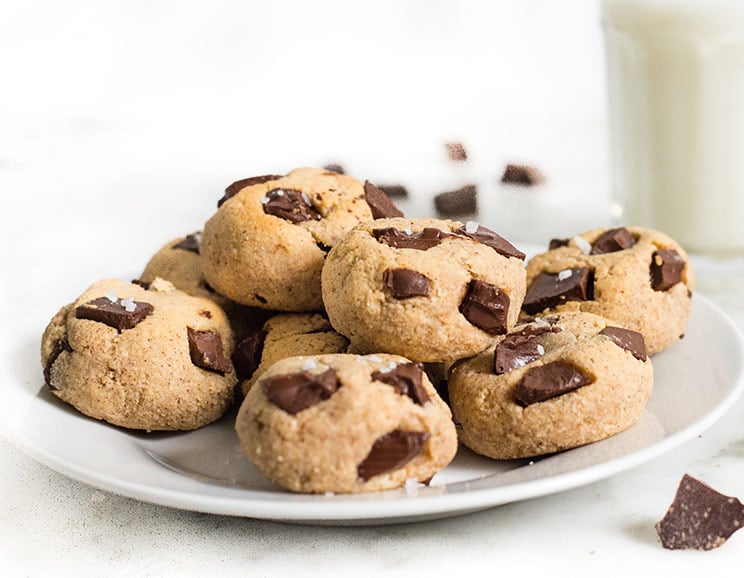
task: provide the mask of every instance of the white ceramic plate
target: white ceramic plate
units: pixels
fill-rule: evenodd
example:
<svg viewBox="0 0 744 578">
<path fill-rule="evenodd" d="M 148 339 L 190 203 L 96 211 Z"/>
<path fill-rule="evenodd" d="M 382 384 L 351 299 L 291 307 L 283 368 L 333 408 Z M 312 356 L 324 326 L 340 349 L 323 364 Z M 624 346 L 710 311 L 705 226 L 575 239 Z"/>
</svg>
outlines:
<svg viewBox="0 0 744 578">
<path fill-rule="evenodd" d="M 744 342 L 736 326 L 714 305 L 697 294 L 685 338 L 653 359 L 657 384 L 642 419 L 633 428 L 612 438 L 536 461 L 491 461 L 462 448 L 452 464 L 435 476 L 431 486 L 362 495 L 297 495 L 286 492 L 264 480 L 241 453 L 232 426 L 234 413 L 207 427 L 189 433 L 133 433 L 85 417 L 52 396 L 44 385 L 38 353 L 40 334 L 49 319 L 33 314 L 2 329 L 0 381 L 3 385 L 3 402 L 0 412 L 0 430 L 35 459 L 58 471 L 95 487 L 140 500 L 195 511 L 287 521 L 345 525 L 401 522 L 445 517 L 557 492 L 592 482 L 640 464 L 667 451 L 704 431 L 731 407 L 744 387 L 742 376 Z"/>
</svg>

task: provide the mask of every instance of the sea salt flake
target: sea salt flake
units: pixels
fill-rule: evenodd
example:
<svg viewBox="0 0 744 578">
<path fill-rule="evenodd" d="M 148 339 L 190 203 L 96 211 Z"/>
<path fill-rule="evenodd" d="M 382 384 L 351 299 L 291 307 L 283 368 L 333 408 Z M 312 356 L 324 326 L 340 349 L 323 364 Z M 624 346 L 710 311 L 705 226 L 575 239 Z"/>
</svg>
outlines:
<svg viewBox="0 0 744 578">
<path fill-rule="evenodd" d="M 271 200 L 267 197 L 265 196 L 260 199 L 261 204 L 265 205 L 269 203 L 270 201 Z"/>
<path fill-rule="evenodd" d="M 475 234 L 477 231 L 479 227 L 479 223 L 478 222 L 473 220 L 468 220 L 465 225 L 465 229 L 466 233 L 471 234 Z"/>
<path fill-rule="evenodd" d="M 303 370 L 308 370 L 315 369 L 319 366 L 318 365 L 315 360 L 311 359 L 307 359 L 303 364 L 301 368 Z"/>
<path fill-rule="evenodd" d="M 413 232 L 410 226 L 409 226 L 404 229 L 404 233 L 410 236 L 411 234 L 412 236 Z"/>
<path fill-rule="evenodd" d="M 376 363 L 380 363 L 384 361 L 383 360 L 380 356 L 376 355 L 368 355 L 366 359 L 369 361 Z"/>
<path fill-rule="evenodd" d="M 130 298 L 122 299 L 120 303 L 123 306 L 127 312 L 134 312 L 136 309 L 136 304 L 134 301 L 133 297 L 128 297 Z"/>
<path fill-rule="evenodd" d="M 541 356 L 545 354 L 545 350 L 543 346 L 540 344 L 538 344 L 536 348 L 539 355 L 541 355 Z"/>
<path fill-rule="evenodd" d="M 304 191 L 302 192 L 301 193 L 301 197 L 303 201 L 304 201 L 306 205 L 311 207 L 313 206 L 310 198 Z"/>
<path fill-rule="evenodd" d="M 578 247 L 584 255 L 589 255 L 591 251 L 591 244 L 580 236 L 578 235 L 573 237 L 573 240 Z"/>
<path fill-rule="evenodd" d="M 571 269 L 564 269 L 558 273 L 558 279 L 559 281 L 563 281 L 571 277 L 573 273 Z"/>
<path fill-rule="evenodd" d="M 109 291 L 105 296 L 107 299 L 113 303 L 115 303 L 118 301 L 118 297 L 116 295 L 113 291 Z"/>
<path fill-rule="evenodd" d="M 413 477 L 406 479 L 404 488 L 407 496 L 414 496 L 418 495 L 419 491 L 419 484 L 417 479 Z"/>
</svg>

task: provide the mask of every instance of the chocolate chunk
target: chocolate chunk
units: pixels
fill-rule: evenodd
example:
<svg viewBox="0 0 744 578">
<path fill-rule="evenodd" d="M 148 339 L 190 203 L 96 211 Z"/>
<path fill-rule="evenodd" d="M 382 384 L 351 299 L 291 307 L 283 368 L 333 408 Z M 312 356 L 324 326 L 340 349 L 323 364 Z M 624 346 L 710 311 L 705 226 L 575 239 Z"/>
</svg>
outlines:
<svg viewBox="0 0 744 578">
<path fill-rule="evenodd" d="M 187 336 L 188 340 L 190 357 L 193 364 L 204 369 L 218 373 L 223 374 L 229 373 L 232 369 L 230 364 L 224 356 L 221 337 L 219 333 L 212 331 L 200 331 L 187 327 Z"/>
<path fill-rule="evenodd" d="M 386 269 L 383 273 L 383 282 L 391 291 L 394 298 L 399 299 L 405 299 L 417 296 L 429 296 L 429 279 L 424 275 L 412 270 L 403 268 L 396 269 Z"/>
<path fill-rule="evenodd" d="M 494 354 L 494 370 L 497 375 L 505 374 L 534 361 L 540 358 L 544 353 L 544 349 L 539 343 L 536 334 L 513 333 L 508 335 L 496 346 Z"/>
<path fill-rule="evenodd" d="M 283 175 L 262 175 L 239 180 L 226 187 L 224 196 L 218 201 L 218 208 L 226 201 L 237 194 L 241 190 L 246 187 L 271 181 L 283 178 Z"/>
<path fill-rule="evenodd" d="M 172 246 L 173 249 L 181 249 L 190 251 L 194 252 L 198 254 L 200 251 L 201 237 L 201 233 L 195 233 L 188 235 L 177 243 Z"/>
<path fill-rule="evenodd" d="M 589 268 L 576 268 L 564 270 L 556 274 L 552 274 L 545 272 L 540 273 L 533 281 L 527 291 L 523 305 L 523 310 L 529 314 L 535 314 L 548 308 L 552 308 L 568 301 L 585 301 L 593 299 L 593 271 Z"/>
<path fill-rule="evenodd" d="M 107 297 L 100 297 L 77 307 L 75 311 L 77 319 L 87 319 L 103 323 L 120 331 L 134 327 L 154 311 L 152 304 L 134 301 L 130 299 L 117 299 L 113 301 Z"/>
<path fill-rule="evenodd" d="M 51 373 L 52 367 L 60 355 L 64 352 L 72 352 L 72 349 L 66 337 L 64 337 L 58 341 L 57 341 L 53 349 L 46 362 L 43 372 L 46 385 L 53 389 L 58 389 L 52 384 L 51 377 Z"/>
<path fill-rule="evenodd" d="M 402 231 L 394 228 L 386 228 L 382 229 L 374 229 L 372 232 L 373 236 L 380 242 L 395 248 L 425 250 L 429 249 L 439 244 L 445 239 L 455 236 L 435 228 L 425 228 L 420 232 L 415 233 L 406 231 Z"/>
<path fill-rule="evenodd" d="M 510 300 L 508 294 L 495 286 L 480 280 L 471 280 L 466 294 L 460 306 L 459 310 L 470 323 L 492 335 L 506 334 L 508 312 Z"/>
<path fill-rule="evenodd" d="M 410 362 L 397 365 L 394 369 L 385 372 L 379 371 L 372 373 L 371 379 L 382 382 L 392 386 L 399 394 L 408 396 L 417 404 L 422 405 L 430 399 L 422 384 L 423 368 L 422 364 Z"/>
<path fill-rule="evenodd" d="M 525 260 L 525 253 L 520 251 L 505 239 L 493 231 L 485 227 L 478 225 L 476 231 L 473 233 L 468 232 L 467 227 L 463 226 L 454 231 L 456 234 L 465 236 L 490 247 L 500 254 L 507 257 L 515 257 L 521 260 Z"/>
<path fill-rule="evenodd" d="M 320 374 L 313 374 L 307 371 L 291 374 L 271 376 L 262 380 L 261 385 L 262 391 L 270 401 L 288 413 L 294 414 L 311 407 L 331 397 L 339 389 L 340 385 L 334 369 L 329 369 Z"/>
<path fill-rule="evenodd" d="M 665 291 L 677 284 L 682 280 L 682 272 L 685 266 L 685 262 L 681 255 L 675 250 L 664 250 L 660 249 L 653 253 L 650 268 L 651 284 L 653 289 L 657 291 Z"/>
<path fill-rule="evenodd" d="M 593 382 L 593 378 L 586 375 L 573 366 L 559 361 L 554 361 L 541 366 L 534 367 L 528 370 L 515 389 L 515 396 L 518 402 L 526 406 L 532 404 L 548 400 L 587 385 Z"/>
<path fill-rule="evenodd" d="M 656 524 L 656 530 L 665 549 L 683 549 L 710 550 L 723 545 L 732 534 L 741 528 L 744 523 L 744 505 L 738 499 L 721 494 L 709 486 L 690 476 L 685 474 L 680 483 L 673 501 L 663 519 Z"/>
<path fill-rule="evenodd" d="M 247 335 L 237 343 L 231 357 L 237 376 L 240 381 L 250 379 L 260 364 L 267 331 L 257 330 Z"/>
<path fill-rule="evenodd" d="M 440 193 L 434 197 L 435 208 L 440 215 L 447 216 L 465 215 L 477 212 L 477 186 L 474 184 L 469 184 L 457 189 Z"/>
<path fill-rule="evenodd" d="M 552 238 L 549 243 L 549 250 L 552 250 L 569 245 L 570 239 L 566 238 Z"/>
<path fill-rule="evenodd" d="M 398 184 L 383 184 L 378 187 L 389 197 L 408 197 L 408 191 L 406 187 L 402 185 Z"/>
<path fill-rule="evenodd" d="M 277 188 L 269 191 L 264 199 L 269 199 L 263 205 L 264 213 L 285 219 L 293 223 L 298 223 L 313 220 L 320 220 L 322 215 L 315 209 L 307 196 L 302 191 L 294 189 L 285 189 Z"/>
<path fill-rule="evenodd" d="M 527 165 L 507 164 L 500 181 L 505 184 L 511 184 L 525 186 L 539 185 L 545 182 L 545 178 L 541 171 L 535 167 Z"/>
<path fill-rule="evenodd" d="M 404 215 L 392 202 L 383 190 L 378 187 L 367 180 L 364 184 L 364 192 L 365 200 L 370 207 L 374 219 L 394 217 L 403 217 Z"/>
<path fill-rule="evenodd" d="M 595 241 L 592 246 L 590 254 L 594 255 L 610 253 L 620 251 L 631 247 L 637 243 L 636 239 L 632 233 L 624 227 L 618 228 L 610 229 L 599 236 Z"/>
<path fill-rule="evenodd" d="M 374 443 L 369 453 L 363 461 L 357 467 L 358 477 L 365 482 L 378 475 L 401 468 L 415 457 L 422 449 L 430 436 L 429 432 L 407 431 L 396 429 L 378 438 Z"/>
<path fill-rule="evenodd" d="M 462 162 L 466 161 L 468 157 L 466 148 L 463 143 L 459 142 L 449 142 L 445 143 L 445 147 L 448 159 L 454 162 Z"/>
<path fill-rule="evenodd" d="M 600 331 L 600 335 L 608 336 L 615 344 L 628 351 L 636 358 L 642 361 L 646 361 L 647 357 L 645 342 L 642 334 L 635 331 L 618 327 L 608 326 Z"/>
<path fill-rule="evenodd" d="M 343 166 L 339 164 L 333 163 L 324 166 L 323 168 L 327 171 L 333 172 L 339 174 L 345 174 L 345 170 Z"/>
</svg>

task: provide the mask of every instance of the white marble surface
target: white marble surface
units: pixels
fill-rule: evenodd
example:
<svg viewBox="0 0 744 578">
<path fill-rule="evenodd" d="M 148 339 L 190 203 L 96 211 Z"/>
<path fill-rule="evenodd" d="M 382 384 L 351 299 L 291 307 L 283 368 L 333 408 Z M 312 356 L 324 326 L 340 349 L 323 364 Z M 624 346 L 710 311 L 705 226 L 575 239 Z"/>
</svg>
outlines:
<svg viewBox="0 0 744 578">
<path fill-rule="evenodd" d="M 164 241 L 201 227 L 227 183 L 245 176 L 337 161 L 359 178 L 408 184 L 413 197 L 404 205 L 410 214 L 430 214 L 432 193 L 473 180 L 481 186 L 481 220 L 515 242 L 545 242 L 609 220 L 602 44 L 596 4 L 588 1 L 460 2 L 377 2 L 353 9 L 343 2 L 106 2 L 65 2 L 32 2 L 6 7 L 0 25 L 1 76 L 0 105 L 0 170 L 2 269 L 0 321 L 5 326 L 32 309 L 52 314 L 97 278 L 133 276 Z M 649 464 L 581 488 L 451 519 L 416 524 L 362 528 L 311 527 L 181 511 L 131 500 L 75 482 L 37 463 L 0 436 L 0 567 L 7 576 L 334 575 L 447 575 L 462 572 L 608 576 L 661 572 L 676 576 L 729 575 L 744 553 L 744 533 L 713 552 L 668 552 L 660 546 L 653 527 L 669 505 L 681 476 L 688 472 L 727 494 L 744 497 L 744 400 L 704 434 Z M 496 182 L 507 160 L 535 162 L 548 174 L 548 186 L 532 191 L 505 189 Z M 736 288 L 719 287 L 705 277 L 703 290 L 744 328 L 744 308 Z M 462 139 L 472 154 L 467 164 L 455 167 L 443 157 L 442 142 Z M 131 213 L 131 224 L 122 227 L 122 210 Z"/>
</svg>

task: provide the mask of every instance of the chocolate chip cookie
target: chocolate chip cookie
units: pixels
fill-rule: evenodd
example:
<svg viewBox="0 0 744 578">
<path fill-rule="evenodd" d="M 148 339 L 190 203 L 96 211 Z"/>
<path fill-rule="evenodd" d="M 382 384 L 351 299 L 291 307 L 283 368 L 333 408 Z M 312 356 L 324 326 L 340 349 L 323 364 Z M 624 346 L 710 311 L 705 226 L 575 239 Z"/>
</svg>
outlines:
<svg viewBox="0 0 744 578">
<path fill-rule="evenodd" d="M 320 285 L 321 270 L 327 253 L 349 230 L 359 223 L 381 216 L 400 213 L 381 190 L 370 183 L 363 184 L 348 176 L 322 169 L 300 168 L 284 176 L 268 175 L 241 180 L 228 187 L 217 212 L 204 225 L 201 248 L 205 278 L 216 291 L 241 304 L 284 311 L 312 311 L 322 309 Z"/>
<path fill-rule="evenodd" d="M 283 359 L 267 369 L 249 392 L 242 404 L 236 420 L 236 430 L 243 450 L 260 472 L 273 482 L 296 492 L 315 493 L 335 492 L 354 493 L 399 488 L 409 480 L 427 482 L 453 459 L 457 448 L 457 437 L 449 409 L 439 397 L 420 366 L 400 356 L 336 354 Z"/>
<path fill-rule="evenodd" d="M 517 320 L 525 289 L 524 254 L 496 233 L 472 221 L 465 223 L 444 220 L 391 218 L 365 223 L 356 227 L 330 252 L 322 273 L 323 298 L 328 316 L 334 328 L 349 339 L 355 351 L 369 353 L 380 352 L 395 353 L 420 362 L 440 362 L 476 354 L 489 346 L 495 337 L 509 331 Z"/>
<path fill-rule="evenodd" d="M 690 312 L 694 277 L 691 264 L 686 253 L 673 239 L 657 231 L 638 227 L 596 229 L 571 238 L 551 241 L 550 250 L 534 257 L 527 264 L 527 292 L 522 309 L 530 315 L 548 311 L 579 310 L 598 314 L 643 334 L 649 354 L 660 352 L 682 336 Z"/>
<path fill-rule="evenodd" d="M 191 296 L 177 290 L 167 281 L 155 278 L 148 288 L 115 280 L 105 280 L 95 283 L 71 304 L 65 306 L 54 316 L 43 335 L 41 349 L 45 380 L 52 393 L 85 415 L 127 428 L 143 430 L 191 430 L 215 421 L 222 416 L 232 401 L 236 377 L 229 359 L 233 338 L 225 313 L 212 300 Z"/>
<path fill-rule="evenodd" d="M 524 458 L 560 451 L 603 439 L 627 429 L 639 419 L 653 389 L 653 368 L 640 333 L 619 326 L 614 322 L 593 314 L 580 312 L 561 312 L 518 325 L 509 333 L 498 340 L 495 346 L 473 358 L 456 363 L 449 370 L 449 401 L 456 421 L 461 442 L 479 454 L 498 459 Z"/>
</svg>

